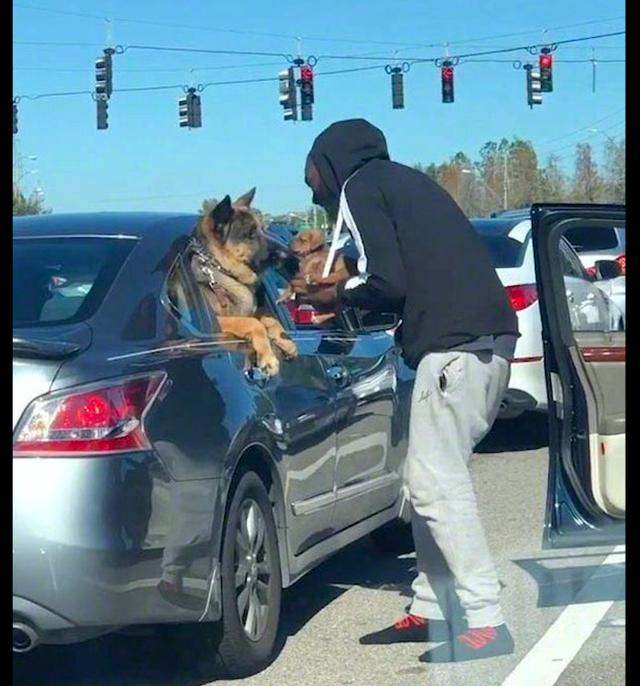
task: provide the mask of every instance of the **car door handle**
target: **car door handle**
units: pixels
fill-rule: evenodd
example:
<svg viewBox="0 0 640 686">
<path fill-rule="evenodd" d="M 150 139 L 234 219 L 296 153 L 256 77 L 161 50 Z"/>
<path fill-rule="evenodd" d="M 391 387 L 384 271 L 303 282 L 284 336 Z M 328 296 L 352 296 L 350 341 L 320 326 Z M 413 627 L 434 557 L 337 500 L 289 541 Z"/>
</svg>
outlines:
<svg viewBox="0 0 640 686">
<path fill-rule="evenodd" d="M 344 385 L 348 378 L 348 374 L 346 368 L 340 365 L 335 365 L 328 368 L 327 371 L 328 376 L 336 383 L 339 385 Z"/>
<path fill-rule="evenodd" d="M 268 378 L 260 368 L 254 366 L 246 369 L 244 371 L 245 378 L 250 382 L 257 385 L 262 386 L 267 382 Z"/>
</svg>

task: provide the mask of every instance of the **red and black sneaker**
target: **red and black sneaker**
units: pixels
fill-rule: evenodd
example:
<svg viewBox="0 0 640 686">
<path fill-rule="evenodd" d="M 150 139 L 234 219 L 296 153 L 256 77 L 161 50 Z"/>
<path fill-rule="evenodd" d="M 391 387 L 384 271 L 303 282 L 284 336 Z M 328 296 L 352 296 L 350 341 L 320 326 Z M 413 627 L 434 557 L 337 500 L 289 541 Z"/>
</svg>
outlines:
<svg viewBox="0 0 640 686">
<path fill-rule="evenodd" d="M 436 647 L 426 652 L 418 659 L 422 662 L 434 663 L 453 662 L 459 662 L 511 654 L 514 650 L 514 641 L 505 623 L 495 627 L 470 628 L 455 637 L 454 641 Z"/>
<path fill-rule="evenodd" d="M 359 642 L 363 645 L 386 645 L 396 643 L 425 642 L 434 642 L 451 640 L 453 636 L 451 625 L 446 620 L 431 620 L 412 614 L 407 614 L 391 626 L 379 631 L 363 636 Z"/>
</svg>

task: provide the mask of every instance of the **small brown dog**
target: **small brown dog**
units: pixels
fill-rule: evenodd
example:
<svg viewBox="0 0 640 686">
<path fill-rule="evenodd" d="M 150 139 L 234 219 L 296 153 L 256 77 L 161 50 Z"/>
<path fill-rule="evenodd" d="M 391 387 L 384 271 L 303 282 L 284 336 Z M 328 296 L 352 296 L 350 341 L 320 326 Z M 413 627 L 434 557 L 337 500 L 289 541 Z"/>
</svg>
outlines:
<svg viewBox="0 0 640 686">
<path fill-rule="evenodd" d="M 249 208 L 255 194 L 255 187 L 232 203 L 228 195 L 207 215 L 203 217 L 196 229 L 192 247 L 191 268 L 209 304 L 216 315 L 222 332 L 249 342 L 257 358 L 257 365 L 266 376 L 273 376 L 279 372 L 279 362 L 272 348 L 272 343 L 288 358 L 297 357 L 297 348 L 276 319 L 271 316 L 259 313 L 257 307 L 256 290 L 259 280 L 259 264 L 267 253 L 267 244 L 262 224 L 254 212 Z"/>
<path fill-rule="evenodd" d="M 337 255 L 328 276 L 323 278 L 322 275 L 329 252 L 329 248 L 326 244 L 323 232 L 318 229 L 310 229 L 299 233 L 290 243 L 291 250 L 299 259 L 299 267 L 298 272 L 293 278 L 290 285 L 280 297 L 279 302 L 289 300 L 294 293 L 303 295 L 307 293 L 310 286 L 330 286 L 349 278 L 349 273 L 343 256 Z M 333 313 L 318 315 L 319 323 L 335 316 Z"/>
</svg>

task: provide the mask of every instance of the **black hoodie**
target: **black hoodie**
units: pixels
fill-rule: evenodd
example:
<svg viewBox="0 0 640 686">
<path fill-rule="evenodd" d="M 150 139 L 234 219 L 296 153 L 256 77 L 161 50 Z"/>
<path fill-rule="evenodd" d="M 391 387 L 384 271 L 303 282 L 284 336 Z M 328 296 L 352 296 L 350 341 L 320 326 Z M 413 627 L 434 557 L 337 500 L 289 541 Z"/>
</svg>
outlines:
<svg viewBox="0 0 640 686">
<path fill-rule="evenodd" d="M 517 319 L 493 265 L 488 251 L 460 208 L 447 192 L 425 174 L 390 160 L 384 135 L 367 121 L 358 119 L 334 123 L 317 137 L 309 154 L 320 175 L 323 187 L 314 194 L 314 200 L 331 212 L 338 208 L 360 252 L 357 275 L 338 288 L 339 304 L 368 310 L 400 313 L 402 325 L 398 335 L 406 362 L 414 369 L 426 353 L 456 348 L 471 349 L 480 338 L 518 335 Z"/>
</svg>

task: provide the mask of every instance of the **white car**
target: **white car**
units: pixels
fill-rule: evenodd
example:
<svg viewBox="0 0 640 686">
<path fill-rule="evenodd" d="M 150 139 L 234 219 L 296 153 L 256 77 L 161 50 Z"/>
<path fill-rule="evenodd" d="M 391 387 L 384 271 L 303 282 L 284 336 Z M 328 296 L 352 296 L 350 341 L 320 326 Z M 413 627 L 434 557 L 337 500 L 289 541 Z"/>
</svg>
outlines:
<svg viewBox="0 0 640 686">
<path fill-rule="evenodd" d="M 498 217 L 490 219 L 473 219 L 472 223 L 490 252 L 499 277 L 505 287 L 518 317 L 520 336 L 517 342 L 509 386 L 500 414 L 500 418 L 514 418 L 526 411 L 547 411 L 547 395 L 544 374 L 542 332 L 531 237 L 531 219 Z M 575 251 L 564 238 L 560 242 L 567 302 L 574 331 L 607 331 L 624 329 L 624 313 L 601 287 L 590 277 Z"/>
</svg>

